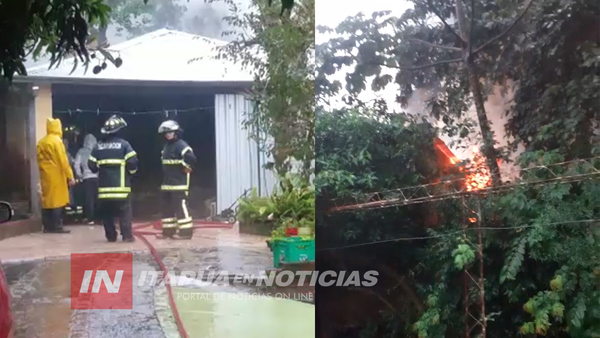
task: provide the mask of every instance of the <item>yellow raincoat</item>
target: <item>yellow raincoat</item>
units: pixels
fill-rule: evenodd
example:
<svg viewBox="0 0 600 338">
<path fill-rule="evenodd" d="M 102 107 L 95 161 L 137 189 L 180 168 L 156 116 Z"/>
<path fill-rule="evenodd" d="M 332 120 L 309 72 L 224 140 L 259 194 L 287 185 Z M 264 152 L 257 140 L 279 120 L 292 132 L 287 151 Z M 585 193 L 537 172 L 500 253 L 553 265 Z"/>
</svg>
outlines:
<svg viewBox="0 0 600 338">
<path fill-rule="evenodd" d="M 47 119 L 47 135 L 40 140 L 37 145 L 37 160 L 39 168 L 40 177 L 42 208 L 47 209 L 61 208 L 65 206 L 69 203 L 68 179 L 73 179 L 73 173 L 68 161 L 65 148 L 62 139 L 62 127 L 60 119 Z"/>
</svg>

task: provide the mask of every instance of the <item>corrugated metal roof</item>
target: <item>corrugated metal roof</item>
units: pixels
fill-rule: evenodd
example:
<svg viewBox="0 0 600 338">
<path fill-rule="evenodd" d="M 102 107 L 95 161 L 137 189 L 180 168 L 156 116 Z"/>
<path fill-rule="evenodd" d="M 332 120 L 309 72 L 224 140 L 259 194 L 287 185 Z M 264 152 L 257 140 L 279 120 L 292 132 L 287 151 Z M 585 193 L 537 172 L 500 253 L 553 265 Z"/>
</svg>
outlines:
<svg viewBox="0 0 600 338">
<path fill-rule="evenodd" d="M 162 29 L 107 48 L 115 57 L 120 55 L 123 61 L 122 67 L 117 68 L 108 61 L 108 68 L 97 74 L 93 74 L 92 69 L 96 64 L 93 59 L 86 73 L 85 67 L 80 64 L 76 70 L 71 74 L 73 67 L 73 58 L 66 59 L 56 68 L 48 70 L 49 64 L 35 67 L 28 70 L 29 78 L 58 78 L 83 79 L 160 81 L 179 82 L 248 82 L 253 80 L 251 73 L 242 69 L 242 67 L 227 60 L 217 60 L 213 58 L 216 54 L 215 47 L 226 44 L 226 42 L 186 33 L 167 29 Z M 200 57 L 202 59 L 191 62 L 192 59 Z"/>
</svg>

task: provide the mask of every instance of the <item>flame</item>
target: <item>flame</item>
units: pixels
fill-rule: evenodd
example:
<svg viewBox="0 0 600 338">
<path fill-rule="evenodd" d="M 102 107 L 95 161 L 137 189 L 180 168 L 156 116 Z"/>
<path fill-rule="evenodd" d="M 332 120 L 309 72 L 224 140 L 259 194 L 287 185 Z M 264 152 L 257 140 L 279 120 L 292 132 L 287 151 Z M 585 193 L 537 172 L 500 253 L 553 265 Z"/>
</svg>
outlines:
<svg viewBox="0 0 600 338">
<path fill-rule="evenodd" d="M 459 163 L 458 159 L 446 145 L 441 139 L 437 138 L 434 141 L 434 145 L 438 151 L 440 151 L 449 161 L 452 165 Z"/>
<path fill-rule="evenodd" d="M 489 168 L 485 162 L 485 158 L 482 156 L 478 147 L 474 147 L 473 152 L 471 159 L 471 163 L 467 166 L 466 187 L 466 191 L 475 191 L 483 189 L 487 187 L 491 186 L 491 177 Z"/>
<path fill-rule="evenodd" d="M 484 157 L 480 152 L 479 146 L 473 146 L 470 163 L 465 166 L 459 166 L 459 172 L 466 174 L 466 190 L 471 192 L 483 189 L 487 187 L 491 186 L 491 173 Z M 436 138 L 434 141 L 434 145 L 438 153 L 439 158 L 446 160 L 442 163 L 449 163 L 456 166 L 460 161 L 440 138 Z M 498 163 L 500 166 L 500 161 L 498 158 Z"/>
</svg>

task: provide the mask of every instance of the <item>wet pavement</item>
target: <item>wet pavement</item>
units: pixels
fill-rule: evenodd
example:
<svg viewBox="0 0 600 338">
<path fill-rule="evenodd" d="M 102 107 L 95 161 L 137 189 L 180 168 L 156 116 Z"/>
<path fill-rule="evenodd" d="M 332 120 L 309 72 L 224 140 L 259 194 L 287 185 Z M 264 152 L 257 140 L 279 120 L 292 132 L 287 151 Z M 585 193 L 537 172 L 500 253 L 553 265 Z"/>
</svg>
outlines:
<svg viewBox="0 0 600 338">
<path fill-rule="evenodd" d="M 11 289 L 13 314 L 15 319 L 15 338 L 70 337 L 76 338 L 95 337 L 165 337 L 155 311 L 154 289 L 133 288 L 133 310 L 70 310 L 70 261 L 66 259 L 54 259 L 45 261 L 22 263 L 11 263 L 3 265 Z M 156 270 L 157 266 L 150 255 L 134 255 L 133 276 L 139 275 L 142 270 Z"/>
<path fill-rule="evenodd" d="M 70 262 L 67 255 L 71 252 L 108 252 L 125 251 L 134 252 L 133 266 L 134 286 L 142 271 L 158 271 L 158 266 L 141 241 L 134 243 L 105 243 L 100 227 L 72 227 L 73 235 L 26 235 L 0 242 L 0 257 L 11 288 L 13 309 L 16 322 L 15 338 L 60 337 L 84 338 L 145 337 L 180 337 L 168 302 L 166 286 L 160 284 L 143 287 L 134 287 L 133 310 L 70 310 Z M 314 300 L 314 288 L 280 290 L 271 288 L 258 289 L 247 285 L 235 286 L 199 286 L 191 284 L 173 288 L 179 312 L 190 337 L 208 338 L 265 337 L 291 337 L 305 338 L 314 337 L 314 306 L 304 302 Z M 149 239 L 158 250 L 168 270 L 177 274 L 183 271 L 257 274 L 272 266 L 272 257 L 262 237 L 241 235 L 234 229 L 207 229 L 198 231 L 192 241 L 181 241 Z M 207 294 L 201 299 L 188 297 L 192 294 Z M 296 292 L 302 292 L 304 297 L 296 296 Z M 13 249 L 8 251 L 6 244 Z M 72 240 L 79 237 L 79 242 Z"/>
<path fill-rule="evenodd" d="M 274 296 L 232 292 L 216 292 L 177 287 L 174 290 L 177 306 L 188 331 L 192 333 L 192 337 L 203 338 L 273 337 L 299 338 L 314 337 L 315 333 L 314 312 L 314 305 Z"/>
</svg>

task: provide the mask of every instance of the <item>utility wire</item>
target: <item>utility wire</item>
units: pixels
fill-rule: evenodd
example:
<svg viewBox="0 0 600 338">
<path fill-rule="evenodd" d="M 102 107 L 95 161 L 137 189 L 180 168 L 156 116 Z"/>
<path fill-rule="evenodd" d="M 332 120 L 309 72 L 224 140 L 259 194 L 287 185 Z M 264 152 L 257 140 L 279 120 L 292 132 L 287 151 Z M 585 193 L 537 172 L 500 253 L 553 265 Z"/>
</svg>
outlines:
<svg viewBox="0 0 600 338">
<path fill-rule="evenodd" d="M 337 205 L 337 200 L 333 200 L 336 206 L 328 211 L 331 212 L 345 212 L 358 210 L 362 210 L 386 208 L 394 206 L 404 206 L 414 204 L 432 202 L 448 199 L 456 198 L 464 195 L 500 192 L 517 188 L 522 187 L 555 183 L 571 183 L 590 178 L 592 179 L 600 175 L 600 169 L 594 161 L 600 160 L 600 157 L 591 157 L 593 158 L 582 159 L 520 169 L 522 175 L 542 169 L 544 173 L 552 177 L 548 179 L 542 179 L 527 181 L 522 178 L 517 179 L 511 183 L 493 187 L 489 187 L 473 190 L 469 190 L 466 184 L 467 178 L 465 177 L 457 179 L 446 180 L 438 182 L 364 194 L 369 197 L 360 201 L 355 197 L 355 204 L 345 204 Z M 569 174 L 565 176 L 560 176 L 552 170 L 555 167 L 563 166 L 571 164 L 587 164 L 586 169 L 589 172 L 581 174 Z M 396 193 L 390 197 L 383 195 L 387 193 Z"/>
<path fill-rule="evenodd" d="M 448 233 L 428 236 L 410 237 L 403 237 L 385 240 L 376 241 L 360 243 L 336 247 L 325 248 L 316 250 L 317 251 L 326 251 L 337 250 L 356 247 L 387 243 L 404 241 L 423 240 L 449 237 L 463 233 L 468 230 L 517 230 L 527 228 L 541 227 L 550 226 L 570 224 L 586 224 L 598 222 L 600 223 L 600 219 L 590 219 L 586 220 L 565 221 L 541 224 L 528 225 L 504 227 L 472 227 L 455 231 Z"/>
<path fill-rule="evenodd" d="M 166 115 L 172 113 L 175 115 L 178 113 L 185 112 L 199 111 L 208 110 L 214 109 L 214 106 L 207 106 L 205 107 L 195 107 L 183 109 L 167 109 L 147 111 L 127 111 L 110 110 L 106 111 L 97 109 L 98 110 L 77 109 L 71 110 L 53 110 L 53 113 L 66 114 L 84 113 L 101 114 L 108 114 L 115 115 L 113 114 L 126 115 L 136 115 L 159 114 L 164 114 Z"/>
</svg>

